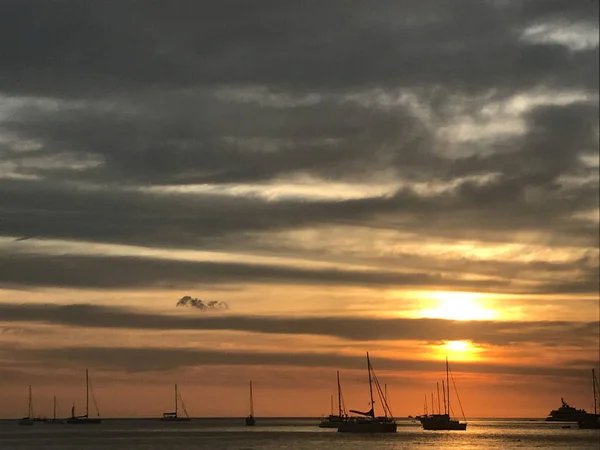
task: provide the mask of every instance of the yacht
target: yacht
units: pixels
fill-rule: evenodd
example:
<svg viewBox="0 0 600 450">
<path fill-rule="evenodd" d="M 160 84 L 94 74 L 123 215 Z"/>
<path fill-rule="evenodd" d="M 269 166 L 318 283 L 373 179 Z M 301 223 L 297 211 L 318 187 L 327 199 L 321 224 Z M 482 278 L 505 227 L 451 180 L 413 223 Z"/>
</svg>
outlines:
<svg viewBox="0 0 600 450">
<path fill-rule="evenodd" d="M 90 387 L 88 370 L 86 369 L 85 375 L 86 381 L 86 405 L 85 414 L 80 416 L 75 416 L 75 405 L 72 406 L 71 411 L 71 417 L 67 418 L 66 421 L 67 424 L 100 424 L 101 420 L 99 412 L 96 403 L 94 394 L 92 389 L 92 395 L 96 409 L 96 413 L 97 417 L 89 417 L 89 397 Z"/>
<path fill-rule="evenodd" d="M 333 396 L 331 402 L 331 414 L 327 417 L 322 419 L 319 425 L 319 428 L 338 428 L 343 421 L 347 419 L 348 415 L 345 408 L 343 397 L 341 390 L 339 371 L 336 372 L 337 378 L 337 386 L 338 408 L 338 415 L 334 414 L 333 409 Z"/>
<path fill-rule="evenodd" d="M 564 398 L 561 398 L 561 407 L 555 410 L 552 410 L 548 416 L 545 420 L 547 421 L 568 422 L 588 421 L 593 414 L 588 413 L 583 409 L 577 409 L 571 406 L 565 402 Z"/>
<path fill-rule="evenodd" d="M 450 413 L 451 412 L 450 401 L 449 367 L 448 360 L 446 356 L 446 382 L 444 392 L 444 414 L 433 414 L 421 416 L 419 418 L 424 430 L 443 431 L 441 430 L 456 431 L 462 431 L 467 429 L 467 423 L 451 418 Z"/>
<path fill-rule="evenodd" d="M 185 407 L 183 403 L 183 399 L 179 393 L 177 383 L 174 386 L 174 412 L 167 412 L 163 413 L 161 420 L 164 421 L 173 422 L 177 421 L 178 422 L 189 422 L 190 418 Z M 180 416 L 179 413 L 178 400 L 181 399 L 181 401 L 185 415 L 186 416 Z"/>
<path fill-rule="evenodd" d="M 359 415 L 346 417 L 338 424 L 338 432 L 355 433 L 395 433 L 397 430 L 397 425 L 387 402 L 386 397 L 373 370 L 370 360 L 369 354 L 367 351 L 367 363 L 369 384 L 370 402 L 371 408 L 368 412 L 363 412 L 355 410 L 350 410 L 350 412 Z M 374 407 L 375 403 L 373 396 L 373 386 L 375 386 L 378 396 L 383 408 L 383 416 L 376 416 Z"/>
<path fill-rule="evenodd" d="M 594 369 L 592 369 L 592 380 L 593 392 L 594 410 L 594 414 L 588 414 L 588 417 L 582 420 L 581 419 L 578 421 L 578 425 L 579 429 L 600 429 L 600 414 L 598 414 L 598 381 L 595 375 Z"/>
</svg>

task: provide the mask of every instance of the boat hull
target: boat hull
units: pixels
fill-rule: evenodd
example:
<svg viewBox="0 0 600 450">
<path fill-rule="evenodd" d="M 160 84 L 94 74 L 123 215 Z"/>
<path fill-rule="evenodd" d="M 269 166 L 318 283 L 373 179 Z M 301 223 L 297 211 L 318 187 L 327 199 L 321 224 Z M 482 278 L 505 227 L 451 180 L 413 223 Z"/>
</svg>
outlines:
<svg viewBox="0 0 600 450">
<path fill-rule="evenodd" d="M 192 420 L 188 417 L 183 417 L 167 418 L 162 417 L 164 418 L 159 419 L 164 422 L 189 422 Z"/>
<path fill-rule="evenodd" d="M 245 418 L 245 425 L 248 426 L 254 426 L 255 424 L 255 420 L 253 416 L 249 416 Z"/>
<path fill-rule="evenodd" d="M 102 419 L 98 418 L 73 417 L 66 420 L 66 424 L 82 424 L 80 425 L 89 424 L 100 424 Z"/>
<path fill-rule="evenodd" d="M 467 429 L 467 424 L 459 422 L 460 421 L 450 419 L 447 415 L 443 415 L 439 416 L 424 416 L 419 418 L 424 430 L 437 431 L 463 431 Z"/>
<path fill-rule="evenodd" d="M 349 433 L 397 433 L 397 424 L 394 422 L 363 421 L 346 421 L 340 423 L 338 426 L 338 432 Z"/>
<path fill-rule="evenodd" d="M 34 424 L 34 420 L 31 418 L 24 418 L 20 419 L 18 424 L 21 426 L 30 426 Z"/>
</svg>

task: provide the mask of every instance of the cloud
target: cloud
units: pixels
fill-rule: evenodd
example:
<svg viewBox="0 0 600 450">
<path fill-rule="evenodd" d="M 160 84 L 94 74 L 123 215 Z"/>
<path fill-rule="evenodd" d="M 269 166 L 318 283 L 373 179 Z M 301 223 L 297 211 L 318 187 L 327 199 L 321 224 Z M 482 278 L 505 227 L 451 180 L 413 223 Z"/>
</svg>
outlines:
<svg viewBox="0 0 600 450">
<path fill-rule="evenodd" d="M 452 340 L 471 340 L 478 343 L 494 345 L 510 345 L 530 342 L 548 346 L 569 345 L 585 347 L 598 344 L 599 322 L 534 321 L 455 321 L 436 319 L 409 319 L 405 318 L 389 319 L 346 317 L 281 317 L 225 315 L 196 317 L 151 314 L 122 308 L 82 304 L 76 304 L 60 306 L 49 304 L 0 304 L 0 316 L 4 322 L 34 322 L 96 328 L 122 328 L 156 330 L 220 330 L 289 335 L 301 334 L 336 337 L 342 339 L 357 341 L 396 340 L 415 340 L 437 342 Z"/>
<path fill-rule="evenodd" d="M 197 309 L 201 311 L 220 310 L 224 310 L 228 309 L 228 305 L 224 302 L 218 301 L 204 301 L 197 298 L 193 298 L 189 296 L 184 296 L 177 302 L 176 307 L 187 307 Z"/>
<path fill-rule="evenodd" d="M 362 370 L 365 365 L 364 356 L 356 356 L 326 353 L 280 352 L 271 353 L 184 349 L 112 347 L 69 347 L 59 348 L 5 350 L 0 353 L 20 363 L 43 364 L 51 367 L 78 366 L 84 365 L 102 369 L 116 369 L 132 372 L 158 371 L 202 365 L 227 366 L 287 366 Z M 581 378 L 582 367 L 537 366 L 478 363 L 452 363 L 453 372 L 533 376 L 573 378 Z M 441 362 L 399 359 L 380 357 L 373 355 L 372 360 L 377 370 L 428 372 L 440 370 Z M 593 361 L 585 361 L 587 367 L 598 365 Z"/>
</svg>

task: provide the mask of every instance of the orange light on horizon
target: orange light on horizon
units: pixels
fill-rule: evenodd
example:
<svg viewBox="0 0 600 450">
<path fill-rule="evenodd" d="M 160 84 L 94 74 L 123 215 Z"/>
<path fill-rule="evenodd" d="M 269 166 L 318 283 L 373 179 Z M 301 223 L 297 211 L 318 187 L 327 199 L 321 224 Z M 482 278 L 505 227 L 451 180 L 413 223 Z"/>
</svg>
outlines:
<svg viewBox="0 0 600 450">
<path fill-rule="evenodd" d="M 491 320 L 496 319 L 498 315 L 496 311 L 485 306 L 486 300 L 490 300 L 487 294 L 468 292 L 440 291 L 429 292 L 423 294 L 424 300 L 430 307 L 423 309 L 419 312 L 419 317 L 435 318 L 451 320 Z"/>
</svg>

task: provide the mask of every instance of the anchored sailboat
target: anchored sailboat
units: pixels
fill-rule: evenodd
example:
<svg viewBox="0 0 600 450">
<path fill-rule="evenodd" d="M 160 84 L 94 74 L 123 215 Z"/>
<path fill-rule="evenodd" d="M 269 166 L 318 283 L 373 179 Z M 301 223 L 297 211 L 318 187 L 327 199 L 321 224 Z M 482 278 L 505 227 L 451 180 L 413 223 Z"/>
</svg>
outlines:
<svg viewBox="0 0 600 450">
<path fill-rule="evenodd" d="M 57 409 L 57 405 L 56 396 L 54 396 L 53 399 L 53 418 L 51 419 L 47 419 L 43 420 L 44 423 L 49 424 L 64 424 L 65 422 L 64 420 L 58 419 L 57 418 L 56 413 Z"/>
<path fill-rule="evenodd" d="M 182 398 L 176 383 L 174 386 L 174 412 L 167 412 L 163 413 L 161 420 L 164 421 L 189 421 L 191 420 L 186 409 Z M 179 399 L 181 401 L 183 410 L 186 416 L 179 416 L 178 411 L 179 413 L 178 403 Z"/>
<path fill-rule="evenodd" d="M 449 371 L 448 359 L 446 356 L 446 383 L 441 382 L 444 393 L 444 414 L 434 414 L 421 416 L 419 419 L 422 425 L 424 430 L 466 430 L 467 423 L 462 423 L 457 420 L 451 418 L 450 394 Z M 459 398 L 459 403 L 462 412 L 462 406 Z M 432 404 L 433 402 L 433 396 L 432 398 Z"/>
<path fill-rule="evenodd" d="M 85 414 L 81 416 L 75 416 L 75 405 L 72 406 L 71 411 L 71 417 L 66 420 L 66 424 L 100 424 L 101 420 L 99 412 L 97 406 L 94 394 L 92 388 L 92 397 L 95 406 L 97 417 L 89 417 L 89 399 L 90 387 L 88 370 L 86 368 L 86 405 Z"/>
<path fill-rule="evenodd" d="M 254 412 L 253 401 L 253 392 L 252 381 L 250 381 L 249 386 L 249 390 L 250 398 L 249 396 L 250 404 L 250 413 L 245 419 L 245 425 L 248 426 L 254 426 L 255 424 Z"/>
<path fill-rule="evenodd" d="M 369 384 L 370 402 L 371 409 L 367 412 L 363 412 L 355 410 L 350 410 L 350 412 L 360 415 L 347 417 L 338 425 L 338 432 L 371 433 L 395 433 L 397 430 L 397 425 L 393 417 L 384 393 L 374 372 L 370 360 L 369 354 L 367 351 L 367 363 Z M 375 386 L 378 396 L 383 408 L 383 416 L 376 416 L 375 411 L 375 402 L 373 396 L 373 385 Z"/>
<path fill-rule="evenodd" d="M 19 421 L 19 425 L 33 425 L 34 421 L 34 417 L 32 396 L 32 392 L 31 385 L 29 385 L 29 393 L 28 408 L 28 412 L 27 416 L 20 419 Z"/>
<path fill-rule="evenodd" d="M 339 426 L 348 416 L 345 406 L 341 389 L 339 371 L 336 372 L 337 380 L 337 389 L 338 407 L 338 411 L 337 415 L 334 414 L 333 409 L 333 395 L 331 401 L 331 414 L 326 418 L 322 419 L 319 425 L 320 428 L 338 428 Z"/>
<path fill-rule="evenodd" d="M 593 392 L 594 410 L 594 414 L 589 414 L 583 419 L 578 421 L 578 427 L 581 429 L 600 429 L 600 414 L 598 414 L 598 381 L 595 374 L 595 370 L 592 368 L 592 380 Z"/>
</svg>

